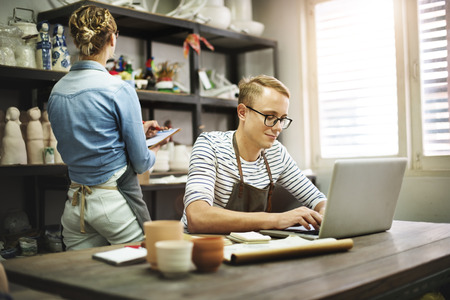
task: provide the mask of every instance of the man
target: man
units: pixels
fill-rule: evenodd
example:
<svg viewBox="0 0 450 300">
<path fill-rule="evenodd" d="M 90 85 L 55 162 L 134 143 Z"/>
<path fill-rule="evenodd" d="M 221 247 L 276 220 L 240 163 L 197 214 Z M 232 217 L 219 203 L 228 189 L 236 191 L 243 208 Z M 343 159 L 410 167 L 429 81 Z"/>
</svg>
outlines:
<svg viewBox="0 0 450 300">
<path fill-rule="evenodd" d="M 288 128 L 292 120 L 287 117 L 290 93 L 282 83 L 273 77 L 261 75 L 256 77 L 241 80 L 239 84 L 239 95 L 237 111 L 239 122 L 237 131 L 202 133 L 196 141 L 191 155 L 190 164 L 184 199 L 185 210 L 182 220 L 190 233 L 226 233 L 240 231 L 257 231 L 263 229 L 282 229 L 299 224 L 309 228 L 310 224 L 317 230 L 321 223 L 326 201 L 325 197 L 303 174 L 285 148 L 277 139 L 282 130 Z M 275 181 L 287 189 L 304 206 L 282 213 L 271 213 L 271 195 Z"/>
</svg>

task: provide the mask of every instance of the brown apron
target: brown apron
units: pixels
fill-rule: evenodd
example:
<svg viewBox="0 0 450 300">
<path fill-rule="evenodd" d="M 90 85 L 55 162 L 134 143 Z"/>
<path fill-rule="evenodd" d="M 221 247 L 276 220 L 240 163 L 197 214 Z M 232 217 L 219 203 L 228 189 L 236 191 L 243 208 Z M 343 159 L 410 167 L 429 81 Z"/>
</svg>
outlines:
<svg viewBox="0 0 450 300">
<path fill-rule="evenodd" d="M 272 208 L 271 205 L 271 198 L 274 186 L 269 166 L 263 150 L 261 153 L 263 157 L 270 181 L 270 184 L 266 188 L 260 189 L 247 184 L 244 182 L 243 177 L 238 146 L 236 142 L 235 132 L 233 138 L 233 144 L 240 176 L 240 181 L 234 184 L 232 192 L 225 208 L 230 210 L 246 212 L 261 212 L 263 211 L 270 212 Z"/>
</svg>

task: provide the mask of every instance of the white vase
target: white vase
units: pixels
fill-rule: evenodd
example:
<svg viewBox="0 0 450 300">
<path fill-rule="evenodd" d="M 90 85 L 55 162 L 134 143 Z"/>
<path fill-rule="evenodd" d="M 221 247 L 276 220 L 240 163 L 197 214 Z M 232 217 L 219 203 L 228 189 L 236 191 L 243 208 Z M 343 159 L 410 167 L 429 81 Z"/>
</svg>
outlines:
<svg viewBox="0 0 450 300">
<path fill-rule="evenodd" d="M 232 21 L 236 20 L 243 21 L 251 21 L 253 20 L 252 11 L 252 0 L 226 0 L 226 6 L 230 9 L 231 15 L 231 19 Z"/>
<path fill-rule="evenodd" d="M 207 18 L 207 21 L 204 23 L 207 25 L 223 29 L 227 29 L 231 22 L 231 14 L 230 9 L 223 4 L 223 0 L 209 0 L 205 6 L 199 12 L 202 16 Z"/>
<path fill-rule="evenodd" d="M 226 0 L 226 6 L 230 9 L 231 13 L 231 20 L 230 29 L 238 32 L 245 33 L 253 35 L 258 36 L 262 35 L 264 28 L 264 24 L 253 20 L 252 9 L 252 0 Z"/>
</svg>

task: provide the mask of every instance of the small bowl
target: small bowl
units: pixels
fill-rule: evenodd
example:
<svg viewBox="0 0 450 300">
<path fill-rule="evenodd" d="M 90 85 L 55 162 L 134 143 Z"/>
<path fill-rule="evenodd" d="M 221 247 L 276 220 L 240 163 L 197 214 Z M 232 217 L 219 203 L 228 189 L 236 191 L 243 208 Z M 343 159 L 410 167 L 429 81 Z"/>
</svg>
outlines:
<svg viewBox="0 0 450 300">
<path fill-rule="evenodd" d="M 135 79 L 135 84 L 137 89 L 144 90 L 146 89 L 148 84 L 148 80 L 144 79 Z"/>
<path fill-rule="evenodd" d="M 233 25 L 241 30 L 246 32 L 251 35 L 260 36 L 261 36 L 263 32 L 265 27 L 264 24 L 256 21 L 248 21 L 234 20 L 236 21 L 232 21 L 232 25 Z"/>
<path fill-rule="evenodd" d="M 206 273 L 215 272 L 218 270 L 224 258 L 224 241 L 223 237 L 219 236 L 213 237 L 196 238 L 192 240 L 194 244 L 192 258 L 193 262 L 196 267 L 198 272 Z"/>
</svg>

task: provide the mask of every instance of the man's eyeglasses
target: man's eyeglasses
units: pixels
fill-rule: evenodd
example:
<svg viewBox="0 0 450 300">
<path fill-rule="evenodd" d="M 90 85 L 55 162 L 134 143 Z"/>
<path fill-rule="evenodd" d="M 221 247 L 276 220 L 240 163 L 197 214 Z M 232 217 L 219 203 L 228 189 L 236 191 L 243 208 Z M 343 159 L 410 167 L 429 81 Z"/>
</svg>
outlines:
<svg viewBox="0 0 450 300">
<path fill-rule="evenodd" d="M 292 121 L 292 119 L 286 117 L 282 118 L 279 118 L 274 115 L 267 115 L 260 112 L 256 110 L 249 106 L 246 106 L 246 107 L 255 112 L 265 117 L 264 122 L 265 125 L 269 127 L 272 127 L 276 125 L 279 120 L 281 125 L 282 129 L 287 129 L 290 125 Z"/>
</svg>

